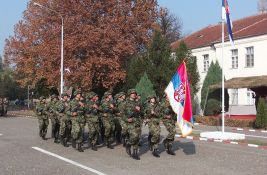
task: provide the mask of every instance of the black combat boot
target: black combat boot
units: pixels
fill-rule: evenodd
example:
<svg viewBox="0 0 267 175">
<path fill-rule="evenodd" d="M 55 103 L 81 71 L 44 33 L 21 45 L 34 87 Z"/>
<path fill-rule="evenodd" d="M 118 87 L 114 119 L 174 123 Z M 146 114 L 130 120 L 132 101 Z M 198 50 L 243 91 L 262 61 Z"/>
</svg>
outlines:
<svg viewBox="0 0 267 175">
<path fill-rule="evenodd" d="M 76 148 L 76 143 L 75 139 L 72 139 L 72 147 L 75 148 Z"/>
<path fill-rule="evenodd" d="M 52 127 L 51 136 L 51 138 L 55 138 L 55 129 L 56 128 Z"/>
<path fill-rule="evenodd" d="M 112 149 L 114 149 L 110 142 L 111 141 L 107 141 L 107 148 Z"/>
<path fill-rule="evenodd" d="M 96 144 L 90 144 L 92 145 L 91 149 L 95 151 L 97 151 L 97 149 Z"/>
<path fill-rule="evenodd" d="M 170 144 L 168 144 L 167 153 L 167 154 L 172 155 L 177 155 L 175 153 L 172 149 L 172 145 Z"/>
<path fill-rule="evenodd" d="M 138 160 L 140 160 L 140 158 L 138 154 L 138 149 L 133 149 L 133 156 L 132 154 L 133 159 Z"/>
<path fill-rule="evenodd" d="M 84 152 L 84 150 L 82 148 L 82 144 L 80 143 L 78 143 L 78 151 L 80 152 Z"/>
<path fill-rule="evenodd" d="M 130 157 L 131 155 L 131 146 L 128 142 L 126 145 L 126 152 Z"/>
<path fill-rule="evenodd" d="M 154 149 L 152 154 L 154 155 L 152 156 L 159 158 L 160 156 L 158 150 L 159 149 Z"/>
<path fill-rule="evenodd" d="M 42 130 L 39 130 L 39 136 L 42 137 Z"/>
<path fill-rule="evenodd" d="M 149 133 L 148 139 L 148 143 L 150 151 L 153 151 L 153 146 L 151 142 L 151 137 L 152 137 Z"/>
</svg>

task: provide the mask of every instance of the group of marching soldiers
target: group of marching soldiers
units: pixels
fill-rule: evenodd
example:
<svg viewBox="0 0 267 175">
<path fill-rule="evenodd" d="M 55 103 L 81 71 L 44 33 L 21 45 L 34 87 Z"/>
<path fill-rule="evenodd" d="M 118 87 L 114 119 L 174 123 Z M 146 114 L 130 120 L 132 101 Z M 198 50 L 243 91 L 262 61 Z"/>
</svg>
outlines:
<svg viewBox="0 0 267 175">
<path fill-rule="evenodd" d="M 160 131 L 160 123 L 162 122 L 165 126 L 168 132 L 167 136 L 163 142 L 167 153 L 171 155 L 175 155 L 172 147 L 175 135 L 175 128 L 176 119 L 173 111 L 166 96 L 159 103 L 156 96 L 149 96 L 142 105 L 140 98 L 135 89 L 130 89 L 126 94 L 123 92 L 117 94 L 113 97 L 111 92 L 105 92 L 100 102 L 99 96 L 95 93 L 91 92 L 84 94 L 79 90 L 74 91 L 72 99 L 66 92 L 62 94 L 60 99 L 57 95 L 52 95 L 50 102 L 47 102 L 45 98 L 41 96 L 40 101 L 36 106 L 36 113 L 38 117 L 39 125 L 39 134 L 42 139 L 46 140 L 46 135 L 50 118 L 52 127 L 52 137 L 55 143 L 61 143 L 64 147 L 68 147 L 67 142 L 71 142 L 72 147 L 76 149 L 80 152 L 83 152 L 83 142 L 86 140 L 84 135 L 86 124 L 88 128 L 88 143 L 92 150 L 97 151 L 97 146 L 100 142 L 101 135 L 107 148 L 113 149 L 112 143 L 114 140 L 118 143 L 122 143 L 125 148 L 128 155 L 134 159 L 139 160 L 138 149 L 140 145 L 140 141 L 142 132 L 142 127 L 143 123 L 149 127 L 149 132 L 148 139 L 149 147 L 154 157 L 160 157 L 159 153 Z"/>
</svg>

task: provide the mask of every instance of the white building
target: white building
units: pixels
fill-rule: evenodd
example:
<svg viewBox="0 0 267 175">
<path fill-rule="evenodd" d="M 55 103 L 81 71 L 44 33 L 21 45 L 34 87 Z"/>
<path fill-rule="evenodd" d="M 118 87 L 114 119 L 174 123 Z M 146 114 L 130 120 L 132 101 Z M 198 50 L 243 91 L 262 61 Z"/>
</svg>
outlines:
<svg viewBox="0 0 267 175">
<path fill-rule="evenodd" d="M 224 59 L 224 67 L 226 80 L 238 77 L 246 77 L 267 75 L 267 13 L 257 15 L 248 17 L 233 22 L 233 32 L 235 43 L 235 47 L 233 47 L 229 41 L 226 25 L 225 27 L 225 36 Z M 192 51 L 193 56 L 197 57 L 197 63 L 200 76 L 200 87 L 202 87 L 207 71 L 212 60 L 215 62 L 217 59 L 222 67 L 222 55 L 221 32 L 221 24 L 216 25 L 212 25 L 204 28 L 182 39 Z M 252 98 L 252 91 L 248 89 L 230 89 L 228 90 L 230 98 L 229 104 L 233 106 L 244 107 L 253 109 L 253 113 L 255 113 L 254 102 L 254 98 Z M 179 45 L 180 41 L 175 41 L 171 46 L 174 51 Z M 200 99 L 201 95 L 201 91 L 199 91 L 198 98 Z"/>
</svg>

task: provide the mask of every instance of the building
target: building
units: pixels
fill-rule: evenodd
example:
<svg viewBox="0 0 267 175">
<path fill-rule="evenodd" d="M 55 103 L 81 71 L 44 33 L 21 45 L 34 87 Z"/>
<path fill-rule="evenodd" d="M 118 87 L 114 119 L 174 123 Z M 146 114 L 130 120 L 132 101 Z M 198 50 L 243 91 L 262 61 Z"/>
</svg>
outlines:
<svg viewBox="0 0 267 175">
<path fill-rule="evenodd" d="M 226 26 L 225 24 L 225 36 L 224 59 L 225 78 L 228 80 L 239 77 L 247 77 L 267 75 L 267 13 L 257 15 L 244 18 L 239 20 L 233 21 L 233 32 L 235 43 L 234 48 L 229 41 Z M 211 61 L 216 61 L 217 59 L 222 67 L 222 64 L 221 24 L 208 26 L 182 39 L 192 51 L 193 56 L 197 57 L 197 63 L 200 76 L 200 86 L 201 88 L 204 80 Z M 229 102 L 230 108 L 238 110 L 234 113 L 241 113 L 245 111 L 250 111 L 249 113 L 255 113 L 255 101 L 253 97 L 254 92 L 249 89 L 243 88 L 239 89 L 227 89 L 230 97 Z M 171 48 L 174 50 L 179 46 L 180 40 L 171 44 Z M 201 92 L 200 91 L 198 95 L 199 100 L 201 96 Z M 243 110 L 246 108 L 252 110 Z"/>
</svg>

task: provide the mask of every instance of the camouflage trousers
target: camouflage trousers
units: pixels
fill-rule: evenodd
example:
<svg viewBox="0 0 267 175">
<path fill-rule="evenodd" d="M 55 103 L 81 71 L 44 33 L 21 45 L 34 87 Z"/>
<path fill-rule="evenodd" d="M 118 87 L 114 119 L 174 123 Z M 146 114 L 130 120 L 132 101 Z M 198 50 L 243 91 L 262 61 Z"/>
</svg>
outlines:
<svg viewBox="0 0 267 175">
<path fill-rule="evenodd" d="M 157 149 L 159 148 L 160 136 L 160 121 L 156 119 L 151 119 L 149 123 L 148 122 L 149 132 L 149 138 L 152 140 L 150 140 L 153 147 L 153 149 Z"/>
<path fill-rule="evenodd" d="M 100 130 L 98 116 L 88 116 L 87 115 L 86 120 L 88 127 L 88 132 L 89 140 L 91 145 L 96 145 L 97 140 L 99 135 L 100 135 Z"/>
<path fill-rule="evenodd" d="M 120 117 L 115 117 L 114 120 L 114 126 L 115 124 L 114 129 L 114 133 L 116 140 L 116 141 L 120 143 L 121 141 L 122 129 L 122 125 L 121 124 L 122 118 Z"/>
<path fill-rule="evenodd" d="M 82 143 L 83 141 L 83 134 L 82 127 L 84 127 L 83 123 L 81 123 L 78 117 L 73 118 L 71 120 L 72 124 L 72 128 L 71 132 L 72 138 L 73 139 L 77 142 L 75 143 Z"/>
<path fill-rule="evenodd" d="M 41 137 L 46 135 L 49 123 L 49 119 L 45 116 L 38 116 L 39 130 L 39 134 Z"/>
<path fill-rule="evenodd" d="M 113 135 L 114 129 L 115 127 L 113 118 L 108 116 L 104 116 L 106 117 L 103 117 L 102 121 L 103 121 L 104 130 L 105 130 L 104 132 L 105 142 L 107 145 L 107 142 L 111 143 L 113 140 Z"/>
<path fill-rule="evenodd" d="M 60 129 L 59 133 L 61 138 L 64 138 L 69 137 L 71 130 L 72 125 L 71 123 L 71 119 L 67 116 L 63 114 L 60 119 Z"/>
<path fill-rule="evenodd" d="M 170 119 L 163 119 L 163 123 L 165 127 L 168 132 L 168 134 L 166 138 L 164 139 L 164 143 L 169 144 L 167 145 L 172 145 L 175 137 L 176 129 L 175 121 L 174 121 Z"/>
<path fill-rule="evenodd" d="M 58 139 L 60 127 L 60 121 L 58 116 L 53 115 L 53 116 L 50 117 L 51 122 L 51 126 L 52 132 L 51 131 L 52 137 L 52 138 L 57 137 Z"/>
<path fill-rule="evenodd" d="M 127 135 L 128 128 L 128 125 L 126 121 L 124 120 L 126 119 L 121 119 L 120 121 L 121 129 L 122 127 L 121 134 L 125 136 Z"/>
<path fill-rule="evenodd" d="M 139 142 L 141 134 L 141 127 L 139 123 L 138 123 L 132 122 L 134 123 L 128 123 L 127 126 L 128 131 L 127 129 L 127 131 L 129 135 L 129 140 L 127 141 L 129 145 L 130 144 L 131 145 L 133 149 L 138 149 L 139 145 Z"/>
</svg>

